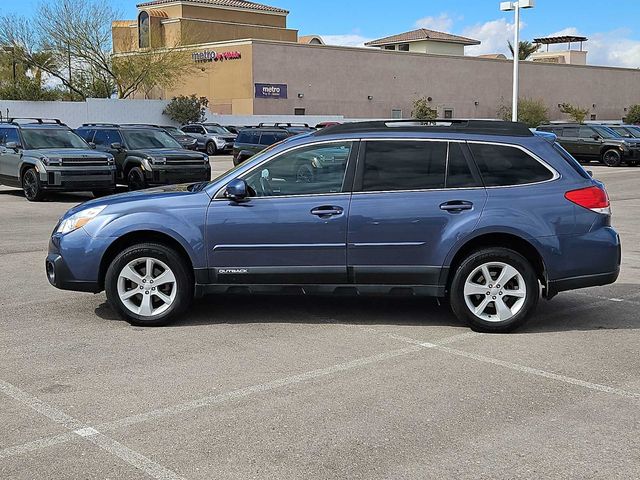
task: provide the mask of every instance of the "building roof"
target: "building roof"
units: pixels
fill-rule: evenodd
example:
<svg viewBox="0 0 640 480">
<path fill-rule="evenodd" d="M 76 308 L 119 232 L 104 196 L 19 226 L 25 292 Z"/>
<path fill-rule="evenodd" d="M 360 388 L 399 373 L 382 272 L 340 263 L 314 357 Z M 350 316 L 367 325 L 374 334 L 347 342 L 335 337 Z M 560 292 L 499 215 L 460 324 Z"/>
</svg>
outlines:
<svg viewBox="0 0 640 480">
<path fill-rule="evenodd" d="M 298 43 L 305 44 L 316 44 L 323 45 L 325 44 L 322 38 L 318 35 L 307 35 L 303 36 L 298 37 Z"/>
<path fill-rule="evenodd" d="M 423 28 L 383 38 L 364 43 L 367 46 L 382 46 L 392 44 L 404 43 L 429 40 L 429 41 L 433 41 L 455 43 L 466 45 L 477 45 L 481 43 L 480 41 L 469 38 Z"/>
<path fill-rule="evenodd" d="M 566 35 L 568 36 L 547 37 L 541 38 L 535 38 L 533 43 L 540 44 L 553 44 L 564 43 L 579 42 L 583 42 L 589 40 L 585 37 L 581 36 Z"/>
<path fill-rule="evenodd" d="M 215 7 L 216 6 L 251 10 L 258 11 L 281 14 L 286 14 L 290 13 L 286 10 L 271 6 L 244 0 L 152 0 L 137 5 L 138 8 L 157 6 L 172 3 L 187 1 L 190 3 L 195 3 Z"/>
</svg>

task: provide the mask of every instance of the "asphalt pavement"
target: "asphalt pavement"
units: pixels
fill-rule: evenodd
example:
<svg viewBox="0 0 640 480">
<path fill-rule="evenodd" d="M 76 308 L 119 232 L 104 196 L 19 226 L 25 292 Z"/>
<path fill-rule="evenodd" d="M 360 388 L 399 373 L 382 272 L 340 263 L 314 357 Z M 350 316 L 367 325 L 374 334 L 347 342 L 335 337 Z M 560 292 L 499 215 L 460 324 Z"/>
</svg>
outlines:
<svg viewBox="0 0 640 480">
<path fill-rule="evenodd" d="M 197 301 L 185 321 L 169 327 L 152 329 L 133 327 L 118 318 L 106 303 L 105 296 L 61 291 L 49 286 L 43 269 L 48 239 L 58 217 L 89 194 L 59 194 L 40 204 L 26 202 L 20 190 L 0 188 L 0 479 L 143 478 L 170 479 L 399 479 L 640 478 L 640 215 L 640 168 L 591 167 L 596 177 L 605 182 L 613 204 L 613 222 L 623 242 L 623 269 L 617 284 L 561 294 L 550 302 L 544 301 L 526 327 L 510 335 L 477 334 L 460 324 L 446 306 L 432 299 L 212 296 Z M 213 175 L 230 167 L 230 157 L 212 158 Z"/>
</svg>

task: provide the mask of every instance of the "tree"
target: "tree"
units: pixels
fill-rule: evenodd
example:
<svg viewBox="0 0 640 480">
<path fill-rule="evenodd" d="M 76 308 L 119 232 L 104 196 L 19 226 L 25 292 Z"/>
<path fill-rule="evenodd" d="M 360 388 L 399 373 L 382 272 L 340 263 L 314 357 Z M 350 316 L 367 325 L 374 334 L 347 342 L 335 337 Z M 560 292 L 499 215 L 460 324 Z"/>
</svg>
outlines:
<svg viewBox="0 0 640 480">
<path fill-rule="evenodd" d="M 416 99 L 413 103 L 412 117 L 416 119 L 423 120 L 433 120 L 437 118 L 437 110 L 432 108 L 429 104 L 427 98 L 423 97 L 422 98 Z"/>
<path fill-rule="evenodd" d="M 640 104 L 630 106 L 626 117 L 626 122 L 630 124 L 640 124 Z"/>
<path fill-rule="evenodd" d="M 0 17 L 0 45 L 13 47 L 20 56 L 19 61 L 54 78 L 66 88 L 71 96 L 81 99 L 98 94 L 107 98 L 115 93 L 121 98 L 128 98 L 143 90 L 147 90 L 156 86 L 171 87 L 194 67 L 188 55 L 180 50 L 182 39 L 165 48 L 112 56 L 111 23 L 120 14 L 107 2 L 100 0 L 49 0 L 40 4 L 37 14 L 31 19 L 8 16 Z"/>
<path fill-rule="evenodd" d="M 519 41 L 519 51 L 518 60 L 526 60 L 534 53 L 539 49 L 539 45 L 533 43 L 529 41 Z M 512 43 L 508 40 L 508 46 L 511 53 L 512 57 L 514 56 L 514 47 Z"/>
<path fill-rule="evenodd" d="M 166 115 L 173 120 L 181 124 L 200 122 L 206 121 L 206 111 L 209 102 L 206 97 L 198 97 L 194 94 L 187 96 L 179 96 L 173 98 L 162 113 Z"/>
<path fill-rule="evenodd" d="M 543 100 L 539 99 L 533 99 L 524 97 L 519 99 L 518 104 L 518 121 L 526 124 L 528 127 L 533 128 L 549 121 L 548 110 Z M 512 116 L 512 111 L 511 107 L 503 104 L 498 109 L 497 114 L 499 118 L 506 121 L 510 121 Z"/>
<path fill-rule="evenodd" d="M 562 113 L 569 115 L 572 120 L 578 123 L 583 123 L 586 117 L 589 112 L 589 109 L 576 106 L 566 103 L 562 103 L 559 108 Z"/>
</svg>

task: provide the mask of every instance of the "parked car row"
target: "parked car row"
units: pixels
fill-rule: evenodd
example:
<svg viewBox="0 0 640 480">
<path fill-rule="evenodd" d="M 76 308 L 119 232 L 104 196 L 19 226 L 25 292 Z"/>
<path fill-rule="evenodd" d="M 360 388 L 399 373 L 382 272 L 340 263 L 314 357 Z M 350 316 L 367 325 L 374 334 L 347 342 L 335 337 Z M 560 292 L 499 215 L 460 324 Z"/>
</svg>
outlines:
<svg viewBox="0 0 640 480">
<path fill-rule="evenodd" d="M 559 143 L 579 161 L 587 162 L 597 160 L 607 166 L 616 167 L 625 164 L 632 166 L 640 165 L 640 126 L 632 125 L 579 124 L 575 123 L 555 123 L 551 124 L 540 125 L 536 130 L 555 134 Z"/>
</svg>

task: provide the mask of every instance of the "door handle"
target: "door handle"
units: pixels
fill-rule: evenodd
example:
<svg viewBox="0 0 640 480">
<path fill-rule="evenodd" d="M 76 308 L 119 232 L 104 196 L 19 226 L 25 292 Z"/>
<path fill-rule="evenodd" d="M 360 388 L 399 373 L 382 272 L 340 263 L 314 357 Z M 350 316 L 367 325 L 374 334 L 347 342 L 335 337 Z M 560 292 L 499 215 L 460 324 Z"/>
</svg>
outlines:
<svg viewBox="0 0 640 480">
<path fill-rule="evenodd" d="M 440 205 L 440 209 L 452 213 L 456 213 L 467 210 L 471 210 L 473 207 L 473 203 L 468 201 L 448 201 Z"/>
<path fill-rule="evenodd" d="M 321 218 L 326 217 L 341 215 L 344 211 L 343 207 L 335 206 L 321 206 L 313 208 L 310 212 L 312 214 L 321 217 Z"/>
</svg>

